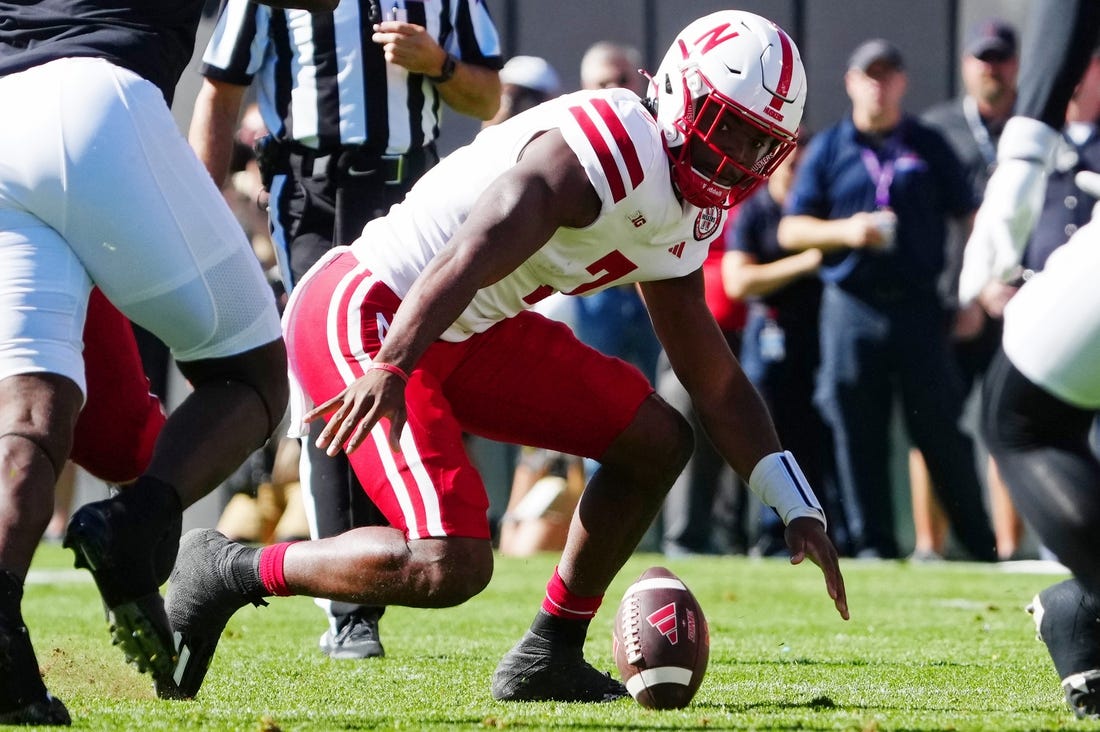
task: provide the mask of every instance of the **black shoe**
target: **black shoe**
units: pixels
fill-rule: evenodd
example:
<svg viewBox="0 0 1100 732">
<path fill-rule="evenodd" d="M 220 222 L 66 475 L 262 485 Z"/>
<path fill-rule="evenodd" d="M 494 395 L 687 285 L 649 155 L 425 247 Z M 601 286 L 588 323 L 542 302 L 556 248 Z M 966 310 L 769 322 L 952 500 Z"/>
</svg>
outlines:
<svg viewBox="0 0 1100 732">
<path fill-rule="evenodd" d="M 178 530 L 178 523 L 155 535 L 137 512 L 126 510 L 117 497 L 85 505 L 75 513 L 67 528 L 64 546 L 75 551 L 75 567 L 89 569 L 101 595 L 114 644 L 122 649 L 128 662 L 136 664 L 141 673 L 151 673 L 156 687 L 167 689 L 173 685 L 172 674 L 177 660 L 171 631 L 158 588 L 156 557 L 164 546 L 174 544 L 171 533 Z"/>
<path fill-rule="evenodd" d="M 355 660 L 379 657 L 383 657 L 385 652 L 380 640 L 378 618 L 365 616 L 356 612 L 344 618 L 335 637 L 330 628 L 320 638 L 320 650 L 332 659 L 343 660 Z"/>
<path fill-rule="evenodd" d="M 237 590 L 230 579 L 232 561 L 241 552 L 259 552 L 231 541 L 214 529 L 196 529 L 187 533 L 181 541 L 176 564 L 171 576 L 165 603 L 168 617 L 175 636 L 179 659 L 172 678 L 172 684 L 163 690 L 157 686 L 158 697 L 172 698 L 174 693 L 183 698 L 192 698 L 198 693 L 215 652 L 221 634 L 231 616 L 246 604 L 267 605 L 261 596 L 250 596 Z"/>
<path fill-rule="evenodd" d="M 48 693 L 41 678 L 36 658 L 25 625 L 15 628 L 0 626 L 0 679 L 4 680 L 0 687 L 0 725 L 71 725 L 70 715 L 62 702 Z"/>
<path fill-rule="evenodd" d="M 57 698 L 46 692 L 44 697 L 35 700 L 19 708 L 9 711 L 0 711 L 0 725 L 58 726 L 71 726 L 71 718 L 64 704 Z"/>
<path fill-rule="evenodd" d="M 499 701 L 537 701 L 608 702 L 628 695 L 626 687 L 607 673 L 601 673 L 585 661 L 580 648 L 556 648 L 543 638 L 528 630 L 523 638 L 507 653 L 498 665 L 492 680 L 492 697 Z"/>
<path fill-rule="evenodd" d="M 1067 703 L 1078 718 L 1100 718 L 1100 615 L 1094 602 L 1076 579 L 1069 579 L 1045 589 L 1037 595 L 1027 609 L 1033 616 L 1039 637 L 1045 643 L 1062 683 Z"/>
</svg>

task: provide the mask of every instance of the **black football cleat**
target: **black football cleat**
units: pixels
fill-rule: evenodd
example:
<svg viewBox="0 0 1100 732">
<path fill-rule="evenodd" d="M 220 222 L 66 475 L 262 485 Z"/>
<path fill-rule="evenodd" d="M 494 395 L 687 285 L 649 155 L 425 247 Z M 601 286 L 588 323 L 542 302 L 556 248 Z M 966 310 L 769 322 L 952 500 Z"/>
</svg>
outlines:
<svg viewBox="0 0 1100 732">
<path fill-rule="evenodd" d="M 529 630 L 524 636 L 501 660 L 493 676 L 491 692 L 494 699 L 500 701 L 555 701 L 578 702 L 610 702 L 628 695 L 626 687 L 607 673 L 600 672 L 585 661 L 580 648 L 555 647 L 552 643 Z"/>
<path fill-rule="evenodd" d="M 384 656 L 384 649 L 380 640 L 378 618 L 364 615 L 360 613 L 353 613 L 341 619 L 338 631 L 334 636 L 330 628 L 322 635 L 319 644 L 322 652 L 330 658 L 337 660 L 359 660 Z"/>
<path fill-rule="evenodd" d="M 0 678 L 3 682 L 0 686 L 0 725 L 25 725 L 58 726 L 71 724 L 71 718 L 63 703 L 47 691 L 40 674 L 37 662 L 25 624 L 15 627 L 0 625 Z"/>
<path fill-rule="evenodd" d="M 231 578 L 231 563 L 239 552 L 259 552 L 231 541 L 214 529 L 195 529 L 187 533 L 181 541 L 177 561 L 170 579 L 166 600 L 167 615 L 174 633 L 179 660 L 172 676 L 172 683 L 163 695 L 157 687 L 157 695 L 171 697 L 174 692 L 183 698 L 193 698 L 199 691 L 216 650 L 219 639 L 230 617 L 239 609 L 250 603 L 258 606 L 267 604 L 262 597 L 247 595 L 237 589 Z"/>
<path fill-rule="evenodd" d="M 1078 718 L 1100 719 L 1100 614 L 1095 601 L 1084 589 L 1076 579 L 1069 579 L 1042 590 L 1026 608 L 1033 616 L 1039 638 L 1044 642 L 1062 682 L 1067 704 Z"/>
<path fill-rule="evenodd" d="M 151 674 L 156 688 L 171 688 L 176 656 L 172 635 L 158 587 L 159 562 L 155 558 L 166 545 L 174 547 L 175 541 L 170 535 L 179 528 L 169 527 L 165 536 L 143 542 L 151 531 L 140 516 L 126 510 L 116 497 L 84 505 L 74 514 L 68 526 L 63 545 L 74 551 L 76 568 L 89 568 L 102 598 L 113 644 L 121 647 L 127 662 L 135 664 L 140 672 Z"/>
</svg>

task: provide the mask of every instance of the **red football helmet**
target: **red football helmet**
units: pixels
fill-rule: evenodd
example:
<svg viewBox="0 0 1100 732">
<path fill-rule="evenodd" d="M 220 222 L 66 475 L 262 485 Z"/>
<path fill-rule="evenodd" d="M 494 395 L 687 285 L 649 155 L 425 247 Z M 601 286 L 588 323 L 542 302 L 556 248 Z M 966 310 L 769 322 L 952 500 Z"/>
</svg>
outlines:
<svg viewBox="0 0 1100 732">
<path fill-rule="evenodd" d="M 672 164 L 672 178 L 684 199 L 698 207 L 731 207 L 751 194 L 795 147 L 806 98 L 806 76 L 798 51 L 790 37 L 771 21 L 745 11 L 720 11 L 696 20 L 678 34 L 652 80 L 658 119 Z"/>
</svg>

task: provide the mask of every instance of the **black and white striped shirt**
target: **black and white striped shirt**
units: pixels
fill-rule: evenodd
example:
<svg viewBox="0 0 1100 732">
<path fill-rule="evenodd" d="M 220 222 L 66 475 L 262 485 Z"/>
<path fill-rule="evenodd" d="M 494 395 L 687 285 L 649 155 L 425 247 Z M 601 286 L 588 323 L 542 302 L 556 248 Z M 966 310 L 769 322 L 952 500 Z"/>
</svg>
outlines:
<svg viewBox="0 0 1100 732">
<path fill-rule="evenodd" d="M 212 79 L 243 85 L 259 79 L 258 103 L 267 128 L 278 137 L 323 150 L 350 145 L 365 145 L 385 154 L 402 154 L 433 142 L 439 135 L 441 95 L 425 77 L 385 61 L 382 48 L 371 40 L 373 19 L 401 10 L 408 22 L 424 26 L 443 48 L 465 62 L 499 70 L 503 64 L 499 36 L 483 0 L 344 0 L 332 14 L 276 9 L 246 0 L 227 0 L 221 11 L 214 34 L 204 54 L 202 74 Z"/>
</svg>

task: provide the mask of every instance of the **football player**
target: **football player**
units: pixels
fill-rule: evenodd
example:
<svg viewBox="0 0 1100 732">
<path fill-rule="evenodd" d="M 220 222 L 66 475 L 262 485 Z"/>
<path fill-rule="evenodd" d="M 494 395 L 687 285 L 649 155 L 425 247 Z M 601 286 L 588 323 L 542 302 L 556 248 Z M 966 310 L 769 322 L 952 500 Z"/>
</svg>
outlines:
<svg viewBox="0 0 1100 732">
<path fill-rule="evenodd" d="M 1095 217 L 1052 254 L 1044 269 L 1026 282 L 1005 309 L 1002 349 L 989 371 L 984 388 L 983 432 L 1020 513 L 1074 577 L 1040 592 L 1029 607 L 1060 677 L 1068 704 L 1079 717 L 1100 717 L 1100 472 L 1100 465 L 1088 439 L 1100 405 L 1100 292 L 1095 278 L 1100 269 L 1100 224 Z M 960 288 L 961 299 L 975 299 L 988 281 L 1013 279 L 1042 203 L 1047 173 L 1051 170 L 1066 107 L 1100 39 L 1100 4 L 1092 0 L 1035 0 L 1022 55 L 1024 59 L 1016 115 L 1007 124 L 998 145 L 998 167 L 991 179 L 966 250 Z M 1094 174 L 1078 174 L 1078 184 L 1095 196 L 1100 195 Z"/>
<path fill-rule="evenodd" d="M 194 390 L 166 422 L 149 466 L 132 489 L 77 510 L 64 539 L 91 570 L 111 618 L 112 631 L 124 652 L 166 685 L 173 685 L 175 648 L 158 590 L 178 545 L 182 509 L 210 491 L 275 430 L 287 403 L 286 360 L 274 298 L 242 230 L 178 129 L 169 107 L 178 78 L 190 60 L 203 0 L 171 0 L 151 5 L 130 0 L 0 0 L 0 98 L 19 114 L 0 114 L 0 411 L 0 691 L 0 717 L 4 722 L 62 724 L 71 721 L 62 703 L 47 693 L 20 613 L 24 579 L 53 507 L 53 485 L 71 451 L 73 428 L 87 392 L 80 334 L 93 285 L 126 315 L 168 343 Z M 337 0 L 268 0 L 331 10 Z"/>
<path fill-rule="evenodd" d="M 806 77 L 796 46 L 773 22 L 747 12 L 723 11 L 701 18 L 679 33 L 653 78 L 647 99 L 623 88 L 583 91 L 553 99 L 488 130 L 433 168 L 387 216 L 369 222 L 358 242 L 332 251 L 305 276 L 289 302 L 283 325 L 292 367 L 313 404 L 305 420 L 328 418 L 318 442 L 332 454 L 344 449 L 361 482 L 393 526 L 356 529 L 335 538 L 252 549 L 230 542 L 213 530 L 195 530 L 184 538 L 165 604 L 181 645 L 177 675 L 183 695 L 197 693 L 226 621 L 239 608 L 272 595 L 302 594 L 368 604 L 443 607 L 464 602 L 487 586 L 493 565 L 484 486 L 463 448 L 462 432 L 594 458 L 600 462 L 574 513 L 564 551 L 530 630 L 502 659 L 491 682 L 496 700 L 602 701 L 623 696 L 626 688 L 583 660 L 583 641 L 608 585 L 635 548 L 692 451 L 693 435 L 685 420 L 656 394 L 639 370 L 581 344 L 567 327 L 529 311 L 554 291 L 580 296 L 622 283 L 639 283 L 658 335 L 717 449 L 783 519 L 794 564 L 808 557 L 823 570 L 827 591 L 842 618 L 849 614 L 836 551 L 825 533 L 825 514 L 790 453 L 783 451 L 762 401 L 746 379 L 705 303 L 701 266 L 729 208 L 754 191 L 794 148 L 806 96 Z"/>
</svg>

